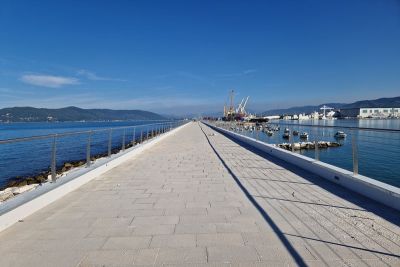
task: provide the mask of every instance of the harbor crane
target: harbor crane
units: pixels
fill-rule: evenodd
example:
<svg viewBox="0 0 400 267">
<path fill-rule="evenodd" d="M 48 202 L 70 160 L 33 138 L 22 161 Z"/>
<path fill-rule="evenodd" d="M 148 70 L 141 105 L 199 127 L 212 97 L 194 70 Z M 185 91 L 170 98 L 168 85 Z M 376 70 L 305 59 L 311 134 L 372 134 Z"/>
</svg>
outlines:
<svg viewBox="0 0 400 267">
<path fill-rule="evenodd" d="M 239 114 L 245 115 L 246 113 L 245 108 L 247 104 L 249 97 L 248 95 L 247 98 L 243 98 L 241 102 L 236 110 L 236 113 Z"/>
<path fill-rule="evenodd" d="M 230 104 L 229 107 L 225 104 L 224 107 L 224 115 L 223 119 L 227 121 L 236 120 L 240 120 L 246 117 L 247 113 L 245 109 L 246 106 L 248 102 L 249 96 L 246 96 L 248 97 L 242 99 L 239 105 L 235 109 L 234 102 L 234 90 L 231 90 L 229 97 Z"/>
<path fill-rule="evenodd" d="M 325 105 L 324 105 L 319 109 L 323 110 L 323 115 L 322 119 L 326 119 L 326 110 L 329 110 L 327 111 L 332 110 L 335 109 L 330 107 L 329 107 Z"/>
</svg>

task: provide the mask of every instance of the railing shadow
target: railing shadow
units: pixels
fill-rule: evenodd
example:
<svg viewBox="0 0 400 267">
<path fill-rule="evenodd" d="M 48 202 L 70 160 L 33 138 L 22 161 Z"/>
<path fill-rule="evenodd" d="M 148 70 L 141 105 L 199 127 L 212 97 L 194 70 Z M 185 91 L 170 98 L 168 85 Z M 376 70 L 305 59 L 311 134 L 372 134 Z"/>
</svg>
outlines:
<svg viewBox="0 0 400 267">
<path fill-rule="evenodd" d="M 341 209 L 359 211 L 364 211 L 366 210 L 355 208 L 351 208 L 343 206 L 333 205 L 318 203 L 303 201 L 294 200 L 281 198 L 270 197 L 259 195 L 255 195 L 253 196 L 259 198 L 275 200 L 288 202 L 297 203 L 311 205 L 327 207 Z"/>
<path fill-rule="evenodd" d="M 302 239 L 306 239 L 318 242 L 320 242 L 333 245 L 344 247 L 351 249 L 361 250 L 364 251 L 372 253 L 380 254 L 381 255 L 393 257 L 398 258 L 400 258 L 400 255 L 393 254 L 375 250 L 367 249 L 356 246 L 349 245 L 335 242 L 325 240 L 313 238 L 304 236 L 296 235 L 288 233 L 284 233 L 284 235 L 301 238 Z"/>
<path fill-rule="evenodd" d="M 296 166 L 268 154 L 256 148 L 230 136 L 221 131 L 216 130 L 221 134 L 235 143 L 280 167 L 292 172 L 311 183 L 320 187 L 332 194 L 337 196 L 355 205 L 368 212 L 370 212 L 400 227 L 400 212 L 392 208 L 379 203 L 364 196 L 318 176 Z"/>
<path fill-rule="evenodd" d="M 298 266 L 307 266 L 307 265 L 301 256 L 296 250 L 284 234 L 268 214 L 258 203 L 241 182 L 240 180 L 230 168 L 214 147 L 210 141 L 207 135 L 204 131 L 202 127 L 200 127 L 208 142 L 210 146 L 228 172 L 232 176 L 239 187 L 243 192 L 249 200 L 259 212 L 264 219 L 270 226 L 292 257 Z"/>
</svg>

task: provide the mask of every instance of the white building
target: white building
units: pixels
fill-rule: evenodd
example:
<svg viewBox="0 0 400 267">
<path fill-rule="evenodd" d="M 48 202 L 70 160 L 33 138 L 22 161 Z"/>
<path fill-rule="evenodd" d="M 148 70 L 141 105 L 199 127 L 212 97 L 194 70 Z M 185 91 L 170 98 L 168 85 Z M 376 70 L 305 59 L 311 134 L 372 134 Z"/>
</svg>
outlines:
<svg viewBox="0 0 400 267">
<path fill-rule="evenodd" d="M 360 108 L 359 113 L 359 117 L 363 118 L 374 117 L 383 117 L 381 118 L 390 117 L 400 117 L 400 108 Z"/>
</svg>

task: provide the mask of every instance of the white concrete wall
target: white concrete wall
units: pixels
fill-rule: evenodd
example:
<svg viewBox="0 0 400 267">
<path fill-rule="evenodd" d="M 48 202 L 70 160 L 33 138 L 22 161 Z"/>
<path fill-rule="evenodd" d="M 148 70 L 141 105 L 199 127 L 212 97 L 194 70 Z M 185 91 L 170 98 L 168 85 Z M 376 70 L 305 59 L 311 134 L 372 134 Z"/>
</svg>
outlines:
<svg viewBox="0 0 400 267">
<path fill-rule="evenodd" d="M 243 136 L 233 132 L 205 123 L 207 125 L 230 136 L 235 139 L 243 142 L 280 159 L 297 166 L 312 173 L 316 174 L 328 180 L 360 194 L 364 196 L 400 211 L 400 188 L 395 187 L 370 178 L 362 175 L 353 175 L 353 173 L 344 169 L 294 153 L 254 139 L 249 137 Z"/>
<path fill-rule="evenodd" d="M 365 118 L 371 116 L 378 116 L 387 117 L 390 115 L 394 116 L 399 115 L 400 115 L 400 107 L 396 108 L 360 108 L 360 112 L 359 116 L 363 118 Z M 363 112 L 366 111 L 368 112 Z M 385 112 L 386 111 L 388 112 Z"/>
<path fill-rule="evenodd" d="M 11 226 L 18 221 L 23 219 L 44 207 L 59 199 L 102 174 L 112 169 L 126 161 L 140 155 L 144 151 L 152 147 L 167 137 L 175 133 L 188 124 L 186 124 L 181 126 L 141 144 L 130 149 L 130 151 L 117 158 L 89 171 L 82 175 L 73 179 L 72 180 L 57 187 L 35 198 L 30 200 L 19 206 L 5 213 L 0 216 L 0 232 Z M 16 197 L 23 197 L 22 195 Z"/>
</svg>

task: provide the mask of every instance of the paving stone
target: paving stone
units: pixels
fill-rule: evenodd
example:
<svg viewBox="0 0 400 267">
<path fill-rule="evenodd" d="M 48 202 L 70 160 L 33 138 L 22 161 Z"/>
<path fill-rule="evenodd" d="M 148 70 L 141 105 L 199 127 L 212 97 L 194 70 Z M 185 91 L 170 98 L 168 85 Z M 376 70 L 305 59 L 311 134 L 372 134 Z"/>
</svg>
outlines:
<svg viewBox="0 0 400 267">
<path fill-rule="evenodd" d="M 224 215 L 181 215 L 180 218 L 179 223 L 184 224 L 206 223 L 224 223 L 228 221 Z"/>
<path fill-rule="evenodd" d="M 176 225 L 175 232 L 175 233 L 180 234 L 188 234 L 207 233 L 216 233 L 217 229 L 216 225 L 208 223 L 210 224 L 205 223 L 207 224 L 180 224 Z"/>
<path fill-rule="evenodd" d="M 102 248 L 105 250 L 131 250 L 143 248 L 148 248 L 150 243 L 151 237 L 152 236 L 132 236 L 130 237 L 112 237 L 108 238 L 106 242 L 103 246 Z"/>
<path fill-rule="evenodd" d="M 205 248 L 160 248 L 159 253 L 156 260 L 156 264 L 186 264 L 190 265 L 198 263 L 207 263 L 207 257 Z"/>
<path fill-rule="evenodd" d="M 208 259 L 211 262 L 242 262 L 240 261 L 250 262 L 259 261 L 259 258 L 257 252 L 253 247 L 243 246 L 217 246 L 213 247 L 207 247 Z"/>
<path fill-rule="evenodd" d="M 92 251 L 87 254 L 79 264 L 80 267 L 93 266 L 129 266 L 133 265 L 134 261 L 134 257 L 137 251 L 121 250 L 115 250 L 111 251 L 103 250 L 98 251 Z"/>
<path fill-rule="evenodd" d="M 196 247 L 196 239 L 195 235 L 187 234 L 175 234 L 171 235 L 154 235 L 151 241 L 150 247 L 155 248 L 162 248 L 169 247 L 173 248 L 184 247 Z"/>
<path fill-rule="evenodd" d="M 163 224 L 159 225 L 139 225 L 131 227 L 133 228 L 132 236 L 133 235 L 158 235 L 169 234 L 173 234 L 175 229 L 175 225 L 171 224 Z"/>
<path fill-rule="evenodd" d="M 136 252 L 134 256 L 134 265 L 137 266 L 154 266 L 155 262 L 159 252 L 159 249 L 157 248 L 155 249 L 142 249 Z"/>
<path fill-rule="evenodd" d="M 220 246 L 240 246 L 244 245 L 244 242 L 242 237 L 240 233 L 219 233 L 215 234 L 198 234 L 196 239 L 197 241 L 197 246 L 201 247 Z"/>
<path fill-rule="evenodd" d="M 143 217 L 135 217 L 132 221 L 131 225 L 149 225 L 168 224 L 177 224 L 179 221 L 179 216 L 145 216 Z"/>
</svg>

